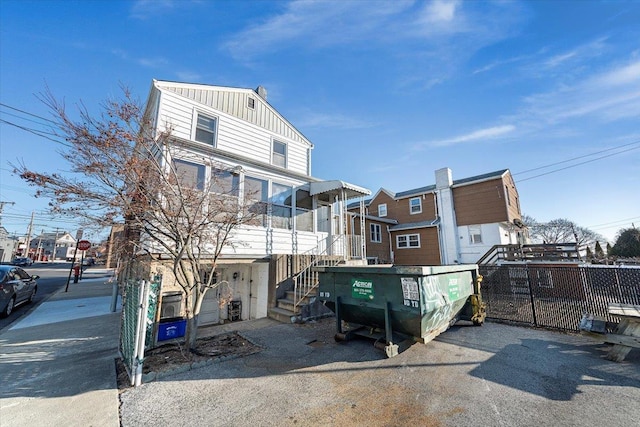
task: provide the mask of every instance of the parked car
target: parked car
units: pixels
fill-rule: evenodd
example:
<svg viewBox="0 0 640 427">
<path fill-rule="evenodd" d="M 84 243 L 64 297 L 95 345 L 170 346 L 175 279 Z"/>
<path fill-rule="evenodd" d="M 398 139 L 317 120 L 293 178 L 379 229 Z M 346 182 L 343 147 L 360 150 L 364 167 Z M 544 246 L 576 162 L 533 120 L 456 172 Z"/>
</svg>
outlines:
<svg viewBox="0 0 640 427">
<path fill-rule="evenodd" d="M 95 263 L 95 259 L 91 257 L 86 257 L 88 258 L 84 258 L 82 264 L 84 266 L 93 266 Z"/>
<path fill-rule="evenodd" d="M 33 264 L 33 260 L 31 258 L 25 257 L 17 257 L 12 261 L 12 265 L 19 266 L 29 266 Z"/>
<path fill-rule="evenodd" d="M 37 283 L 38 275 L 32 276 L 20 267 L 5 265 L 0 265 L 0 317 L 8 317 L 16 306 L 23 303 L 31 303 L 37 291 Z"/>
</svg>

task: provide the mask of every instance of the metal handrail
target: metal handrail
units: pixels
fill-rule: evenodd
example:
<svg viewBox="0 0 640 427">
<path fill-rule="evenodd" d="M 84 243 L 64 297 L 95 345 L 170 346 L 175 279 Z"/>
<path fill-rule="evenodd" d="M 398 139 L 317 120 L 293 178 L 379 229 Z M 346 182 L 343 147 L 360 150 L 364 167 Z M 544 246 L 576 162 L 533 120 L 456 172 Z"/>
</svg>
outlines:
<svg viewBox="0 0 640 427">
<path fill-rule="evenodd" d="M 300 304 L 318 285 L 318 272 L 312 269 L 323 263 L 330 262 L 330 265 L 337 265 L 340 261 L 336 259 L 337 258 L 327 254 L 328 250 L 334 246 L 337 241 L 342 239 L 344 236 L 339 235 L 334 238 L 330 246 L 321 251 L 319 254 L 308 254 L 311 258 L 311 262 L 308 263 L 307 266 L 298 273 L 293 276 L 294 288 L 294 313 Z"/>
</svg>

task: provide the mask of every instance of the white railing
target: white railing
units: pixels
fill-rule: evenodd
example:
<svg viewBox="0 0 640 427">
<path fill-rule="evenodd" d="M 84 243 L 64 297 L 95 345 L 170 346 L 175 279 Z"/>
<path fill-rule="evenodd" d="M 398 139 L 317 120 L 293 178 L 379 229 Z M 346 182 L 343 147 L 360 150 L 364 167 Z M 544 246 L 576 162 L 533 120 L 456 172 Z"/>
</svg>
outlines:
<svg viewBox="0 0 640 427">
<path fill-rule="evenodd" d="M 327 239 L 323 239 L 318 247 L 300 256 L 310 258 L 305 262 L 306 267 L 293 276 L 294 288 L 294 313 L 305 298 L 312 293 L 319 283 L 319 273 L 313 268 L 322 265 L 336 265 L 341 262 L 344 258 L 341 254 L 336 254 L 334 249 L 344 247 L 344 240 L 345 236 L 336 236 L 328 247 L 324 244 Z"/>
</svg>

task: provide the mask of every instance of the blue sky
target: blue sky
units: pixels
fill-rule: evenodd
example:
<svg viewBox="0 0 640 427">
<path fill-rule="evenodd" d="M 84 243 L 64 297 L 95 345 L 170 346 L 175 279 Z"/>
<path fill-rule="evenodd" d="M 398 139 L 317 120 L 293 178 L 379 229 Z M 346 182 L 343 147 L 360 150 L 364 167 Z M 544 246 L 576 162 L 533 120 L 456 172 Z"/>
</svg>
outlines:
<svg viewBox="0 0 640 427">
<path fill-rule="evenodd" d="M 76 229 L 71 220 L 56 222 L 41 215 L 48 204 L 10 173 L 9 163 L 23 161 L 34 170 L 66 170 L 56 153 L 62 146 L 12 125 L 43 129 L 43 120 L 16 110 L 48 118 L 48 112 L 35 96 L 47 87 L 70 107 L 81 101 L 90 111 L 97 111 L 101 101 L 118 95 L 121 82 L 145 101 L 152 78 L 227 86 L 267 88 L 269 102 L 313 142 L 312 175 L 326 179 L 341 179 L 376 191 L 381 187 L 398 192 L 434 183 L 434 170 L 450 166 L 455 180 L 509 167 L 516 180 L 523 212 L 541 221 L 564 217 L 613 239 L 618 229 L 640 224 L 640 2 L 608 1 L 516 2 L 462 1 L 293 1 L 28 1 L 0 0 L 0 199 L 16 203 L 5 207 L 1 224 L 11 232 L 25 234 L 30 213 L 36 211 L 36 230 Z"/>
</svg>

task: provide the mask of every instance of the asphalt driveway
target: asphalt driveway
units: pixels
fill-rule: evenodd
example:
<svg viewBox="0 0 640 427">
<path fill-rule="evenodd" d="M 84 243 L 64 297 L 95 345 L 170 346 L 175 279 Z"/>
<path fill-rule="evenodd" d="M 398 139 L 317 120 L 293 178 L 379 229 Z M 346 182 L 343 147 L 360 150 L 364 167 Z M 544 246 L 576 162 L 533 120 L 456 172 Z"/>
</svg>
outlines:
<svg viewBox="0 0 640 427">
<path fill-rule="evenodd" d="M 622 364 L 604 359 L 608 347 L 581 336 L 489 323 L 482 327 L 456 326 L 429 344 L 415 344 L 395 358 L 388 359 L 368 341 L 333 342 L 334 320 L 330 318 L 315 324 L 288 325 L 264 319 L 255 323 L 242 322 L 242 335 L 265 349 L 259 353 L 238 359 L 224 361 L 199 369 L 166 377 L 121 394 L 121 421 L 123 426 L 157 425 L 260 426 L 515 426 L 635 426 L 640 416 L 640 352 L 634 349 Z"/>
</svg>

